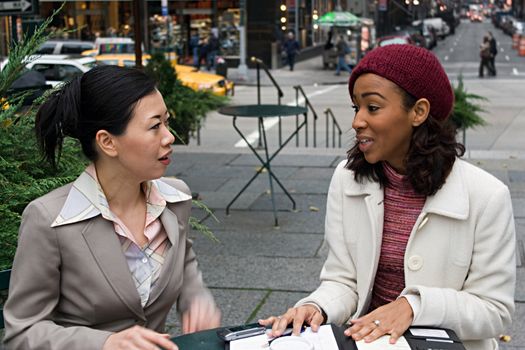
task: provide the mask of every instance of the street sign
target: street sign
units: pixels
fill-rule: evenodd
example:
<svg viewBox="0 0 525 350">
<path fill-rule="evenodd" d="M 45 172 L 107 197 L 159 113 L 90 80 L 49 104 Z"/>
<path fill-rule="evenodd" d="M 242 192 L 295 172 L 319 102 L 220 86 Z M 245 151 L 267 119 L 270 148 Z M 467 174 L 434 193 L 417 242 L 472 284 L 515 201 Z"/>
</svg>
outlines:
<svg viewBox="0 0 525 350">
<path fill-rule="evenodd" d="M 168 1 L 166 0 L 161 0 L 161 12 L 162 16 L 167 16 L 168 14 Z"/>
<path fill-rule="evenodd" d="M 0 16 L 16 15 L 20 15 L 33 14 L 35 10 L 34 0 L 29 1 L 27 0 L 0 0 Z"/>
</svg>

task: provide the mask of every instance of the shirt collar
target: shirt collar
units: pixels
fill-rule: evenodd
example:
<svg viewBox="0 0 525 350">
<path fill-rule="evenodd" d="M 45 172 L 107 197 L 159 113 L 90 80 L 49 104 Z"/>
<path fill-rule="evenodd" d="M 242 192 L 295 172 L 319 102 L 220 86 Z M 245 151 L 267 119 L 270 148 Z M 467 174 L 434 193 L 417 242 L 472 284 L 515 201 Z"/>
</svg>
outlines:
<svg viewBox="0 0 525 350">
<path fill-rule="evenodd" d="M 106 198 L 97 178 L 95 166 L 91 163 L 85 170 L 74 182 L 69 192 L 65 202 L 59 214 L 50 227 L 55 227 L 83 221 L 94 217 L 100 215 L 111 220 L 114 216 L 111 212 Z M 167 203 L 175 203 L 191 199 L 191 196 L 160 180 L 151 180 L 143 184 L 150 209 L 156 212 L 157 217 L 164 209 Z"/>
</svg>

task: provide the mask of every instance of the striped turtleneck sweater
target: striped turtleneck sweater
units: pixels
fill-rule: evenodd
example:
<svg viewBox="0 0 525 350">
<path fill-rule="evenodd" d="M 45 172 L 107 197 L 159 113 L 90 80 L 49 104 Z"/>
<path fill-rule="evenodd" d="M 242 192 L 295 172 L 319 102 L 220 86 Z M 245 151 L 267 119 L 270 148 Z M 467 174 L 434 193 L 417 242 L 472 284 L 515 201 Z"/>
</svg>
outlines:
<svg viewBox="0 0 525 350">
<path fill-rule="evenodd" d="M 422 209 L 426 199 L 425 195 L 417 194 L 409 183 L 404 180 L 404 176 L 399 174 L 384 161 L 384 170 L 389 183 L 384 190 L 384 221 L 380 257 L 374 283 L 371 302 L 369 312 L 398 298 L 405 286 L 404 271 L 404 256 L 408 240 L 413 227 Z"/>
</svg>

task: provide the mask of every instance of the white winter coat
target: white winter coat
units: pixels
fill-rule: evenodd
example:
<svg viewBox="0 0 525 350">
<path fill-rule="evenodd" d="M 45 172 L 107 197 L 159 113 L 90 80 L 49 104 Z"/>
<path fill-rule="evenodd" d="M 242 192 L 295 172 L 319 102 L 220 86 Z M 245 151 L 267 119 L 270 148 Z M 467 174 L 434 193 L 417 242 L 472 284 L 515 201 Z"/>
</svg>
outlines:
<svg viewBox="0 0 525 350">
<path fill-rule="evenodd" d="M 484 171 L 458 158 L 444 185 L 435 195 L 428 197 L 410 235 L 406 248 L 404 260 L 406 289 L 401 293 L 416 295 L 420 302 L 420 311 L 414 316 L 413 325 L 439 326 L 453 329 L 463 341 L 466 348 L 474 350 L 497 349 L 495 338 L 510 325 L 514 306 L 514 296 L 516 269 L 515 244 L 515 227 L 509 190 L 502 182 Z M 379 259 L 384 212 L 383 199 L 384 192 L 378 183 L 367 181 L 361 184 L 355 181 L 353 172 L 344 168 L 345 160 L 337 166 L 330 185 L 327 202 L 325 229 L 325 240 L 330 251 L 321 273 L 321 285 L 309 296 L 296 304 L 315 303 L 326 312 L 329 322 L 340 324 L 365 314 L 368 308 Z"/>
</svg>

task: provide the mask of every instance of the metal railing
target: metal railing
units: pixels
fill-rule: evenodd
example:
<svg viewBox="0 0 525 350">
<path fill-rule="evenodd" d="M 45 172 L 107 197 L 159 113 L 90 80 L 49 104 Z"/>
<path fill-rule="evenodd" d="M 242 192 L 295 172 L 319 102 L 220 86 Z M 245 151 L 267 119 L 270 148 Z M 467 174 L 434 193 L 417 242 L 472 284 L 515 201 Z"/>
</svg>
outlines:
<svg viewBox="0 0 525 350">
<path fill-rule="evenodd" d="M 260 69 L 262 68 L 270 80 L 277 91 L 277 103 L 281 106 L 281 100 L 284 94 L 281 88 L 270 72 L 268 68 L 264 62 L 260 59 L 256 57 L 252 56 L 250 61 L 256 64 L 257 90 L 257 104 L 261 104 L 261 92 L 260 73 Z M 278 116 L 278 125 L 279 145 L 282 146 L 282 127 L 281 116 Z M 262 142 L 261 138 L 262 132 L 262 121 L 260 118 L 258 127 L 259 129 L 258 148 L 262 147 Z"/>
<path fill-rule="evenodd" d="M 313 147 L 317 147 L 317 138 L 316 136 L 317 132 L 317 128 L 316 128 L 318 116 L 313 106 L 306 95 L 302 87 L 298 85 L 294 86 L 296 94 L 296 105 L 299 105 L 299 95 L 300 93 L 304 100 L 304 107 L 311 110 L 314 116 L 313 121 Z M 308 123 L 305 126 L 305 147 L 308 147 Z M 296 146 L 299 147 L 299 134 L 296 134 Z M 296 127 L 299 123 L 298 116 L 296 116 Z"/>
<path fill-rule="evenodd" d="M 336 131 L 337 129 L 338 139 L 338 145 L 339 149 L 341 147 L 341 143 L 342 131 L 335 117 L 335 116 L 330 108 L 328 108 L 324 111 L 326 118 L 326 146 L 328 149 L 329 145 L 329 131 L 330 127 L 329 123 L 331 120 L 332 124 L 332 148 L 335 148 L 335 141 Z"/>
</svg>

